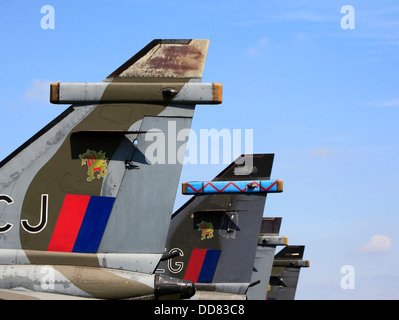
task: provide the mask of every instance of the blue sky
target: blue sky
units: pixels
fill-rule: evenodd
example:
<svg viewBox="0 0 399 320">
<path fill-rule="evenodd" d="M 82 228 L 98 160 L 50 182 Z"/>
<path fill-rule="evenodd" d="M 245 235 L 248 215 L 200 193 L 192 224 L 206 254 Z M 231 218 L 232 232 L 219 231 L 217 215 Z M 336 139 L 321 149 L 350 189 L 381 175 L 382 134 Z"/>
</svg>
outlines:
<svg viewBox="0 0 399 320">
<path fill-rule="evenodd" d="M 289 237 L 289 244 L 306 244 L 305 257 L 311 261 L 310 268 L 302 270 L 297 293 L 297 299 L 399 299 L 398 213 L 399 143 L 399 4 L 393 0 L 372 1 L 368 0 L 222 1 L 181 1 L 121 0 L 117 2 L 104 1 L 48 0 L 0 2 L 0 51 L 2 76 L 0 82 L 1 105 L 0 158 L 5 157 L 64 110 L 63 106 L 51 105 L 48 100 L 49 84 L 56 81 L 75 82 L 100 81 L 154 38 L 203 38 L 211 40 L 202 82 L 218 82 L 224 85 L 224 100 L 221 106 L 198 106 L 192 127 L 197 133 L 201 129 L 252 129 L 254 153 L 276 153 L 272 177 L 284 180 L 284 193 L 269 195 L 264 216 L 283 216 L 281 234 Z M 212 179 L 225 165 L 185 165 L 181 181 Z M 55 9 L 55 29 L 41 29 L 41 7 L 49 4 Z M 340 20 L 346 16 L 340 10 L 346 4 L 354 8 L 355 29 L 342 29 Z M 353 289 L 341 289 L 342 276 L 341 267 L 351 265 L 355 272 Z M 178 194 L 176 208 L 188 199 Z"/>
</svg>

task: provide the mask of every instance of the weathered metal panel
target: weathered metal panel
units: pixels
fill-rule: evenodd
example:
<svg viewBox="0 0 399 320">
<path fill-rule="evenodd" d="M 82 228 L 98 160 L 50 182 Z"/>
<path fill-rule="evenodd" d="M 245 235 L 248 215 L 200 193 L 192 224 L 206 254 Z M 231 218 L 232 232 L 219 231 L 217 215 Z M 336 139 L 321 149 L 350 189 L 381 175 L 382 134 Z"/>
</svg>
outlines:
<svg viewBox="0 0 399 320">
<path fill-rule="evenodd" d="M 132 60 L 132 65 L 125 65 L 123 69 L 113 73 L 109 77 L 165 77 L 188 78 L 201 78 L 205 62 L 205 58 L 208 50 L 209 40 L 191 40 L 184 42 L 161 40 L 149 47 L 143 52 Z"/>
</svg>

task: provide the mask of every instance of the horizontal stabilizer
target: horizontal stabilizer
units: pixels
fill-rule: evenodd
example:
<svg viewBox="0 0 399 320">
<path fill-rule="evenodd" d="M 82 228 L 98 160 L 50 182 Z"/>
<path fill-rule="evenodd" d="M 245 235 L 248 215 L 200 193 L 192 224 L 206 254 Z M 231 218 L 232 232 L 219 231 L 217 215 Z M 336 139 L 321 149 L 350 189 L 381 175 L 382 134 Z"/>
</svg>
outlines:
<svg viewBox="0 0 399 320">
<path fill-rule="evenodd" d="M 182 184 L 182 194 L 207 194 L 230 193 L 260 193 L 283 192 L 283 180 L 259 180 L 255 181 L 249 180 L 247 181 L 225 181 L 193 182 L 186 182 Z"/>
</svg>

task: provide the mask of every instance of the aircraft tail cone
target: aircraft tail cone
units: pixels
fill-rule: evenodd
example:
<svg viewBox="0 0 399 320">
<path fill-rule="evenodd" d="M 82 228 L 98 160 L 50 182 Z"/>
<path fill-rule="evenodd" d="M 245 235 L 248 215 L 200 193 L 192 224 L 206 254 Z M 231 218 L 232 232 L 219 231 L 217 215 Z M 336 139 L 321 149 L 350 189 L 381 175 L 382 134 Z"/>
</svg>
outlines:
<svg viewBox="0 0 399 320">
<path fill-rule="evenodd" d="M 180 299 L 187 299 L 191 297 L 195 294 L 195 287 L 193 282 L 162 275 L 156 275 L 155 280 L 155 298 L 158 299 L 161 297 L 170 296 L 179 296 Z"/>
</svg>

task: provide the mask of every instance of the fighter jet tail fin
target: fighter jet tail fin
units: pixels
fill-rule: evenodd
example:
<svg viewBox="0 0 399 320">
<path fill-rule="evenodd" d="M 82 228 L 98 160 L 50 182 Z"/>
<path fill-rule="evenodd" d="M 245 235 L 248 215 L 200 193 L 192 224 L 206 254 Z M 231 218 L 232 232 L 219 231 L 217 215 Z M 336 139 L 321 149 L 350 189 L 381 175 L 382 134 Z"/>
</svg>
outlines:
<svg viewBox="0 0 399 320">
<path fill-rule="evenodd" d="M 159 267 L 164 273 L 197 283 L 197 289 L 224 292 L 235 294 L 244 294 L 251 282 L 252 271 L 258 238 L 266 197 L 268 190 L 262 190 L 256 183 L 251 190 L 251 183 L 270 180 L 274 154 L 257 154 L 255 155 L 244 155 L 240 157 L 213 179 L 212 183 L 223 182 L 224 186 L 218 185 L 218 191 L 210 193 L 198 193 L 173 214 L 166 244 L 166 255 L 177 251 L 177 256 L 164 261 Z M 239 184 L 245 182 L 243 186 Z"/>
<path fill-rule="evenodd" d="M 309 260 L 302 260 L 304 252 L 305 246 L 295 245 L 288 245 L 275 255 L 269 286 L 267 293 L 267 300 L 293 300 L 295 296 L 301 267 L 309 267 Z"/>
<path fill-rule="evenodd" d="M 36 264 L 47 260 L 38 257 L 50 252 L 85 254 L 109 254 L 144 253 L 162 255 L 179 180 L 183 159 L 179 159 L 178 151 L 184 155 L 188 134 L 185 141 L 175 136 L 180 132 L 189 132 L 196 104 L 221 103 L 221 85 L 201 82 L 209 40 L 154 40 L 101 82 L 95 83 L 56 83 L 51 85 L 50 102 L 57 104 L 72 104 L 67 110 L 0 163 L 0 236 L 0 246 L 5 249 L 25 250 L 34 253 Z"/>
<path fill-rule="evenodd" d="M 259 284 L 248 289 L 247 296 L 249 300 L 265 300 L 274 258 L 276 246 L 283 245 L 287 245 L 288 241 L 287 237 L 278 236 L 281 224 L 282 218 L 263 218 L 261 229 L 259 235 L 251 282 L 259 281 Z"/>
</svg>

